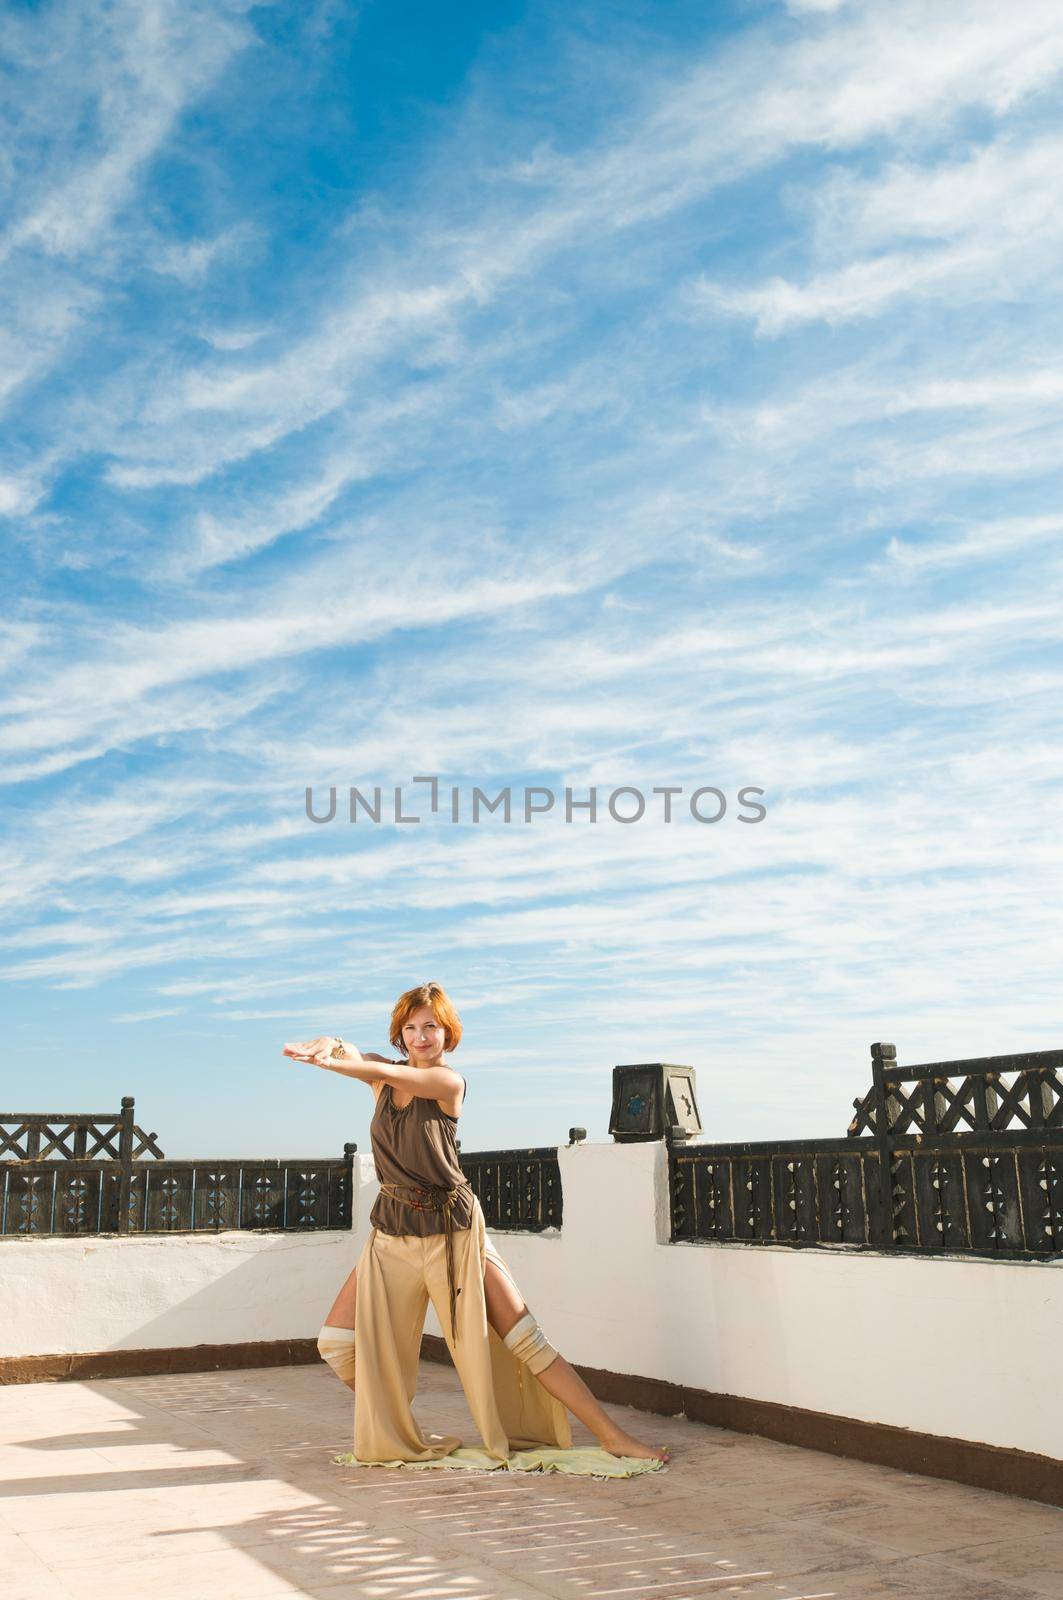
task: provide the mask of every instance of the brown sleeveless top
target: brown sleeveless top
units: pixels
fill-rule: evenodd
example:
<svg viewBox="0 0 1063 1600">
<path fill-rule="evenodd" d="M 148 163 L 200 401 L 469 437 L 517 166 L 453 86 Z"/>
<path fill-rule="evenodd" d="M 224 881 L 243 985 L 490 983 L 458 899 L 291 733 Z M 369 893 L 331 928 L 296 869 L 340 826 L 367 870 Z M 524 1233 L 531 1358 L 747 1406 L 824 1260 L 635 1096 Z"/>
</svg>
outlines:
<svg viewBox="0 0 1063 1600">
<path fill-rule="evenodd" d="M 435 1099 L 418 1095 L 400 1109 L 393 1104 L 391 1085 L 383 1081 L 370 1125 L 370 1141 L 378 1181 L 406 1189 L 453 1188 L 460 1185 L 450 1212 L 451 1228 L 471 1227 L 474 1211 L 474 1197 L 459 1163 L 456 1142 L 457 1118 L 443 1112 Z M 428 1236 L 448 1231 L 443 1211 L 430 1206 L 420 1210 L 407 1198 L 400 1199 L 382 1192 L 378 1195 L 370 1214 L 370 1224 L 383 1233 Z"/>
</svg>

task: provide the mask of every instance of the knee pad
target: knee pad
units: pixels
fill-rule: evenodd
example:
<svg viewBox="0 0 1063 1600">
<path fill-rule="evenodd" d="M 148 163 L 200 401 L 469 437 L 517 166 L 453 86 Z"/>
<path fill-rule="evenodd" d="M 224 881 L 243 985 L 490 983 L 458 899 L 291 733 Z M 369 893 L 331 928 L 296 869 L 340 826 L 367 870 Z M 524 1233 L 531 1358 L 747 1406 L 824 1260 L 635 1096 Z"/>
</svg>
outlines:
<svg viewBox="0 0 1063 1600">
<path fill-rule="evenodd" d="M 557 1358 L 558 1352 L 547 1340 L 539 1323 L 530 1311 L 526 1311 L 503 1338 L 503 1342 L 513 1355 L 534 1374 L 541 1372 Z"/>
<path fill-rule="evenodd" d="M 355 1330 L 334 1327 L 326 1323 L 322 1326 L 317 1341 L 317 1348 L 322 1358 L 344 1382 L 353 1383 L 355 1374 Z"/>
</svg>

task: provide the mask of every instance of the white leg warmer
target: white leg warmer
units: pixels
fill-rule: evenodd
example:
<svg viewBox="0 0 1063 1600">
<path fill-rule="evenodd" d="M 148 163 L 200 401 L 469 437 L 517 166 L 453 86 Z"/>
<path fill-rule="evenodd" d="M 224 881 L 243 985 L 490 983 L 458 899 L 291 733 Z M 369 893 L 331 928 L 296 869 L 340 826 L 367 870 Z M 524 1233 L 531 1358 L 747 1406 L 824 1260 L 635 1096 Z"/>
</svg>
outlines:
<svg viewBox="0 0 1063 1600">
<path fill-rule="evenodd" d="M 540 1325 L 531 1311 L 527 1309 L 504 1337 L 503 1344 L 534 1374 L 541 1372 L 557 1358 L 558 1352 L 547 1340 Z"/>
<path fill-rule="evenodd" d="M 353 1329 L 346 1329 L 326 1324 L 322 1325 L 317 1341 L 317 1348 L 323 1360 L 327 1362 L 340 1379 L 350 1386 L 354 1385 L 355 1371 L 355 1334 Z"/>
</svg>

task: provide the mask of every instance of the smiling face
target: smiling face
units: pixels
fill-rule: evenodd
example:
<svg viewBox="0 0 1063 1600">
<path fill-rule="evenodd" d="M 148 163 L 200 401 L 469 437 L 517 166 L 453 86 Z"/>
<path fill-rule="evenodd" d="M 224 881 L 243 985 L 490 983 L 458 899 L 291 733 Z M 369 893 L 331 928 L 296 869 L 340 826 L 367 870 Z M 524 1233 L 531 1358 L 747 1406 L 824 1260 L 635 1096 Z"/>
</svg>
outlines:
<svg viewBox="0 0 1063 1600">
<path fill-rule="evenodd" d="M 442 1060 L 445 1044 L 445 1029 L 437 1019 L 433 1010 L 429 1005 L 422 1005 L 413 1011 L 402 1029 L 402 1040 L 411 1063 L 418 1066 L 437 1065 Z"/>
</svg>

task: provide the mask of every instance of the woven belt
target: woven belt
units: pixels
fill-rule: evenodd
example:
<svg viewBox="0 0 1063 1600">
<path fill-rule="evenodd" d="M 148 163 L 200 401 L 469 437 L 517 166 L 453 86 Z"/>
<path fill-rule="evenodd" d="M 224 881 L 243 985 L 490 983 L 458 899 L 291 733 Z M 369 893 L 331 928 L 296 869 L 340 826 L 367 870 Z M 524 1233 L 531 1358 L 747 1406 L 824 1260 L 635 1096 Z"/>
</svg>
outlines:
<svg viewBox="0 0 1063 1600">
<path fill-rule="evenodd" d="M 452 1233 L 452 1211 L 459 1195 L 465 1190 L 471 1191 L 471 1184 L 465 1179 L 461 1184 L 450 1187 L 444 1186 L 405 1186 L 381 1181 L 380 1192 L 419 1211 L 434 1210 L 443 1212 L 452 1340 L 457 1342 L 456 1305 Z"/>
</svg>

